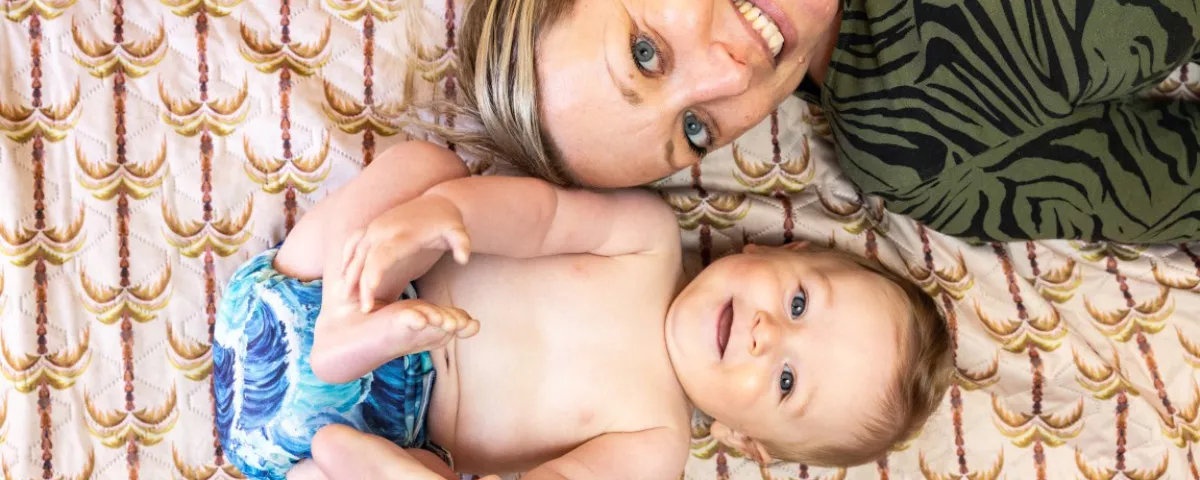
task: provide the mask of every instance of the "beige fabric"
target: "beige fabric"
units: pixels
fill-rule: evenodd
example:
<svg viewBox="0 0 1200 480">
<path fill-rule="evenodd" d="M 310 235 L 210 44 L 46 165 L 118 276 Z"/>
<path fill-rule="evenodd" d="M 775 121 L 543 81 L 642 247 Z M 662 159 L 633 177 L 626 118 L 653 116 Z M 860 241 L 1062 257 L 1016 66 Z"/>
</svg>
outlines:
<svg viewBox="0 0 1200 480">
<path fill-rule="evenodd" d="M 446 71 L 455 64 L 446 50 L 458 9 L 430 0 L 293 0 L 281 16 L 280 0 L 4 0 L 0 5 L 0 170 L 0 459 L 4 478 L 226 478 L 238 475 L 224 463 L 212 430 L 210 327 L 223 282 L 242 261 L 282 239 L 288 223 L 360 170 L 363 159 L 403 139 L 413 101 L 447 95 Z M 1200 430 L 1200 393 L 1194 369 L 1200 362 L 1200 245 L 1145 248 L 1065 242 L 972 246 L 938 235 L 860 199 L 835 169 L 819 112 L 794 99 L 737 144 L 713 155 L 700 169 L 679 173 L 660 184 L 684 224 L 690 269 L 751 241 L 814 240 L 881 257 L 887 264 L 913 275 L 946 306 L 957 333 L 960 382 L 920 437 L 882 462 L 845 472 L 778 464 L 764 471 L 715 445 L 698 424 L 686 478 L 947 478 L 964 473 L 973 478 L 1110 478 L 1119 471 L 1132 478 L 1195 478 L 1192 444 Z M 1161 95 L 1194 99 L 1200 95 L 1200 67 L 1192 66 L 1163 85 Z"/>
</svg>

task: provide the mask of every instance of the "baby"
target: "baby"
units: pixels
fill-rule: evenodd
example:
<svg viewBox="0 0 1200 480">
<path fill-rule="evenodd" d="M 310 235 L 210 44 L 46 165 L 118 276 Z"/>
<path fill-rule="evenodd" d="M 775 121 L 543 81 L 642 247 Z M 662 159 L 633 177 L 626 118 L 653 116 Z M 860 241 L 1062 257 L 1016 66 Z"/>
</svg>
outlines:
<svg viewBox="0 0 1200 480">
<path fill-rule="evenodd" d="M 561 189 L 530 178 L 471 177 L 453 152 L 428 143 L 409 142 L 393 148 L 304 216 L 282 245 L 252 258 L 233 275 L 219 307 L 214 347 L 217 428 L 227 457 L 250 478 L 283 478 L 296 463 L 312 456 L 312 441 L 321 428 L 339 423 L 389 439 L 412 455 L 410 478 L 454 478 L 453 473 L 528 472 L 523 478 L 678 479 L 688 455 L 693 407 L 713 417 L 715 438 L 761 462 L 779 459 L 822 465 L 851 465 L 873 460 L 914 432 L 937 406 L 950 378 L 949 335 L 931 299 L 912 283 L 848 254 L 794 244 L 783 247 L 747 246 L 742 253 L 717 260 L 683 288 L 678 227 L 671 210 L 655 195 L 635 190 L 603 192 Z"/>
</svg>

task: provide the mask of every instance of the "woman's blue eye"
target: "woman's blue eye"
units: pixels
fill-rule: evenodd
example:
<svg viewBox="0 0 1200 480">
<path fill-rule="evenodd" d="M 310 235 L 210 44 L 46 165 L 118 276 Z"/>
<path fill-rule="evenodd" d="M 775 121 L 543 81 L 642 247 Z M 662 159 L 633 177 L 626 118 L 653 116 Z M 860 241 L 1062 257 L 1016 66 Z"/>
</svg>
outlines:
<svg viewBox="0 0 1200 480">
<path fill-rule="evenodd" d="M 780 390 L 785 397 L 789 392 L 790 393 L 794 386 L 794 375 L 789 366 L 785 366 L 780 378 Z"/>
<path fill-rule="evenodd" d="M 793 319 L 800 317 L 806 310 L 806 293 L 802 290 L 796 293 L 792 298 L 790 304 L 790 312 Z"/>
<path fill-rule="evenodd" d="M 711 146 L 712 140 L 707 126 L 692 112 L 688 110 L 683 117 L 683 131 L 691 149 L 696 152 L 698 156 L 703 156 Z"/>
<path fill-rule="evenodd" d="M 649 39 L 643 37 L 639 37 L 634 40 L 631 49 L 632 57 L 638 68 L 646 72 L 657 73 L 661 73 L 660 57 L 657 46 Z"/>
</svg>

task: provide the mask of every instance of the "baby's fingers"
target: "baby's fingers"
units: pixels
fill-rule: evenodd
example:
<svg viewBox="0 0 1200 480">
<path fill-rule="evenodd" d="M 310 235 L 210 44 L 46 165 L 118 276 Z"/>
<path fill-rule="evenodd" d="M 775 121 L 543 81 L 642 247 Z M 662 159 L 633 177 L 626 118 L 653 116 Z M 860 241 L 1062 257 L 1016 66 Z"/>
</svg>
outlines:
<svg viewBox="0 0 1200 480">
<path fill-rule="evenodd" d="M 367 259 L 367 253 L 370 249 L 370 241 L 363 233 L 354 244 L 352 252 L 343 277 L 344 285 L 344 293 L 346 297 L 352 299 L 356 289 L 360 287 L 361 281 L 361 275 Z"/>
<path fill-rule="evenodd" d="M 365 233 L 362 231 L 357 231 L 350 235 L 347 239 L 343 247 L 342 266 L 340 278 L 341 284 L 339 288 L 344 297 L 349 298 L 354 298 L 354 291 L 357 286 L 363 263 L 363 256 L 359 249 L 364 248 L 365 240 Z"/>
<path fill-rule="evenodd" d="M 444 231 L 442 237 L 452 252 L 454 260 L 460 264 L 466 264 L 469 258 L 471 245 L 469 237 L 461 225 Z"/>
<path fill-rule="evenodd" d="M 348 272 L 349 268 L 352 261 L 358 245 L 365 236 L 365 231 L 361 230 L 358 230 L 353 232 L 345 239 L 342 252 L 341 267 L 341 273 L 344 277 Z"/>
<path fill-rule="evenodd" d="M 401 260 L 415 253 L 415 249 L 408 242 L 401 239 L 390 239 L 372 245 L 366 256 L 359 280 L 359 290 L 361 305 L 364 313 L 369 312 L 375 301 L 375 293 L 392 267 Z"/>
</svg>

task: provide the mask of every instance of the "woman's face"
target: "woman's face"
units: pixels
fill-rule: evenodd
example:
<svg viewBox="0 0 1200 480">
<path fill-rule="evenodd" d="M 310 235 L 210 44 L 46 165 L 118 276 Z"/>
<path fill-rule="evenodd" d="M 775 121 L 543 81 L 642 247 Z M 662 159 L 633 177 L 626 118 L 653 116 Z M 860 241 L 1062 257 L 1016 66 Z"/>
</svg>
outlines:
<svg viewBox="0 0 1200 480">
<path fill-rule="evenodd" d="M 574 9 L 539 38 L 537 64 L 543 125 L 567 166 L 581 184 L 600 187 L 623 187 L 644 184 L 694 164 L 707 152 L 727 144 L 763 119 L 799 85 L 818 44 L 826 37 L 837 13 L 837 0 L 576 0 Z"/>
</svg>

